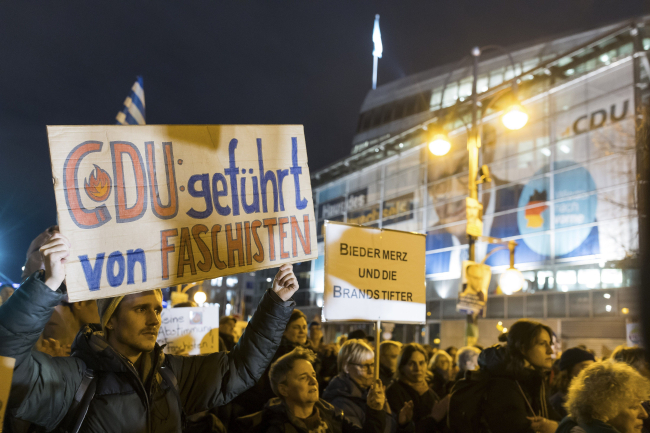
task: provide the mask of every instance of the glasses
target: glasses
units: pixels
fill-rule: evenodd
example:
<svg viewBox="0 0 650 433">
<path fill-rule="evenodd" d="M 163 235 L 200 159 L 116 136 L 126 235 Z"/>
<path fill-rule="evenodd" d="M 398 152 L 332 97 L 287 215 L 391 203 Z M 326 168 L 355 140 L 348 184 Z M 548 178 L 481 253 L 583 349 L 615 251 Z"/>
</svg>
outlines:
<svg viewBox="0 0 650 433">
<path fill-rule="evenodd" d="M 356 366 L 360 368 L 361 369 L 365 369 L 368 371 L 374 371 L 375 367 L 375 365 L 374 363 L 370 364 L 364 364 L 348 363 L 348 364 Z"/>
</svg>

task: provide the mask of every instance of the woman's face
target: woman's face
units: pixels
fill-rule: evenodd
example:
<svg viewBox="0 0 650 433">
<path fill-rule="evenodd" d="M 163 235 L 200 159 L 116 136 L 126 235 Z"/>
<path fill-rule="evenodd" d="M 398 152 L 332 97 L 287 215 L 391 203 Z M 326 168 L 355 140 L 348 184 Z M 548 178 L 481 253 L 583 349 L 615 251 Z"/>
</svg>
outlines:
<svg viewBox="0 0 650 433">
<path fill-rule="evenodd" d="M 542 329 L 541 331 L 535 339 L 530 347 L 524 354 L 525 359 L 531 366 L 546 369 L 551 369 L 553 362 L 551 356 L 553 353 L 551 337 L 546 330 Z"/>
<path fill-rule="evenodd" d="M 297 344 L 305 344 L 307 339 L 307 321 L 302 317 L 289 323 L 283 335 L 288 340 L 292 343 Z"/>
<path fill-rule="evenodd" d="M 348 362 L 346 369 L 352 380 L 358 384 L 360 388 L 365 389 L 371 386 L 373 382 L 374 378 L 375 365 L 374 356 L 366 360 L 356 363 Z"/>
<path fill-rule="evenodd" d="M 436 367 L 444 371 L 448 371 L 450 368 L 450 364 L 449 360 L 445 357 L 444 356 L 440 356 L 436 361 Z"/>
<path fill-rule="evenodd" d="M 638 433 L 642 431 L 644 419 L 648 418 L 648 415 L 641 404 L 641 402 L 632 402 L 632 403 L 624 407 L 617 416 L 607 421 L 607 423 L 616 429 L 619 433 Z"/>
<path fill-rule="evenodd" d="M 415 383 L 423 381 L 425 376 L 426 368 L 426 361 L 424 355 L 418 351 L 414 351 L 411 356 L 409 360 L 405 365 L 401 367 L 401 372 L 403 376 L 407 381 Z"/>
</svg>

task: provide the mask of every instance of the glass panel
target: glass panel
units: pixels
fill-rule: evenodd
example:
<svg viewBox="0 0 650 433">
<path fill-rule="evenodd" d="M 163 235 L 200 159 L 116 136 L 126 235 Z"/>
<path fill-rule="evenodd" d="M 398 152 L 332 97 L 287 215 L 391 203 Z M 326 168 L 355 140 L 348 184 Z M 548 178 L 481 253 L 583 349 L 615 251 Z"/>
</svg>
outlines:
<svg viewBox="0 0 650 433">
<path fill-rule="evenodd" d="M 589 292 L 573 292 L 569 294 L 569 317 L 589 317 L 590 313 Z"/>
<path fill-rule="evenodd" d="M 516 319 L 524 317 L 524 303 L 523 296 L 510 296 L 507 301 L 508 315 L 508 319 Z"/>
<path fill-rule="evenodd" d="M 544 316 L 544 295 L 528 295 L 526 298 L 526 317 L 543 318 Z"/>
<path fill-rule="evenodd" d="M 593 297 L 593 312 L 594 316 L 603 317 L 611 316 L 614 317 L 618 315 L 617 307 L 618 303 L 616 291 L 594 291 L 592 295 Z"/>
<path fill-rule="evenodd" d="M 551 290 L 554 288 L 555 284 L 554 274 L 553 271 L 538 271 L 537 274 L 537 278 L 538 290 Z"/>
<path fill-rule="evenodd" d="M 623 274 L 621 269 L 603 269 L 601 276 L 602 288 L 617 288 L 622 286 L 623 280 Z"/>
<path fill-rule="evenodd" d="M 563 294 L 557 294 L 549 293 L 547 296 L 547 317 L 552 318 L 566 317 L 566 295 L 562 293 Z"/>
<path fill-rule="evenodd" d="M 503 318 L 504 316 L 505 310 L 504 297 L 488 297 L 486 309 L 486 318 Z"/>
<path fill-rule="evenodd" d="M 580 288 L 591 289 L 600 288 L 600 269 L 578 269 L 578 284 Z"/>
<path fill-rule="evenodd" d="M 558 270 L 556 274 L 556 279 L 557 285 L 561 291 L 565 292 L 574 289 L 577 282 L 576 270 Z"/>
</svg>

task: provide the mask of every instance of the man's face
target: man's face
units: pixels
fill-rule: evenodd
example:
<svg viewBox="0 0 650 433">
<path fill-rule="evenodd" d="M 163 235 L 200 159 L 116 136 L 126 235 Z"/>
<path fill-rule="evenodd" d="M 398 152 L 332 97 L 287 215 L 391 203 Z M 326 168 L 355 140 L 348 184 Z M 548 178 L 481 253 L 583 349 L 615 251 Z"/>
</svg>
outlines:
<svg viewBox="0 0 650 433">
<path fill-rule="evenodd" d="M 318 383 L 316 379 L 316 374 L 311 363 L 303 359 L 295 360 L 293 369 L 289 371 L 284 382 L 278 386 L 278 390 L 284 399 L 302 405 L 308 403 L 316 403 L 319 399 Z"/>
<path fill-rule="evenodd" d="M 235 322 L 230 320 L 229 320 L 220 325 L 220 327 L 219 332 L 228 335 L 233 335 L 234 333 Z"/>
<path fill-rule="evenodd" d="M 386 368 L 393 372 L 397 369 L 397 360 L 399 353 L 399 348 L 394 345 L 388 345 L 385 349 L 381 350 L 380 357 L 380 364 Z"/>
<path fill-rule="evenodd" d="M 135 356 L 143 352 L 149 352 L 154 349 L 161 323 L 162 297 L 159 291 L 146 292 L 128 295 L 122 300 L 114 314 L 107 323 L 109 343 L 122 354 L 128 357 Z"/>
<path fill-rule="evenodd" d="M 84 325 L 92 323 L 101 323 L 97 307 L 97 303 L 94 301 L 80 301 L 72 304 L 72 310 L 73 314 L 79 321 L 81 325 Z"/>
<path fill-rule="evenodd" d="M 323 335 L 321 327 L 319 324 L 315 324 L 310 327 L 309 332 L 309 338 L 314 341 L 320 341 Z"/>
</svg>

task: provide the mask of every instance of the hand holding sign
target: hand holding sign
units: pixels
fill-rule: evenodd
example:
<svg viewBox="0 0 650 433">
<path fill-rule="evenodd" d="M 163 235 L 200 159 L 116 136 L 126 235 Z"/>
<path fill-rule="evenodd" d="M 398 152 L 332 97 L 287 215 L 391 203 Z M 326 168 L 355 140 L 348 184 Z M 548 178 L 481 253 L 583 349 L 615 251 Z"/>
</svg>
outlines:
<svg viewBox="0 0 650 433">
<path fill-rule="evenodd" d="M 299 288 L 298 282 L 293 272 L 293 268 L 291 264 L 285 264 L 279 268 L 279 270 L 274 279 L 272 289 L 283 301 L 288 301 Z"/>
<path fill-rule="evenodd" d="M 45 269 L 45 283 L 51 290 L 55 291 L 59 288 L 65 279 L 65 270 L 64 265 L 69 255 L 70 241 L 59 232 L 55 232 L 47 243 L 44 244 L 40 249 L 43 258 Z"/>
</svg>

